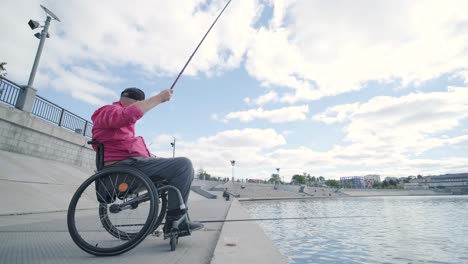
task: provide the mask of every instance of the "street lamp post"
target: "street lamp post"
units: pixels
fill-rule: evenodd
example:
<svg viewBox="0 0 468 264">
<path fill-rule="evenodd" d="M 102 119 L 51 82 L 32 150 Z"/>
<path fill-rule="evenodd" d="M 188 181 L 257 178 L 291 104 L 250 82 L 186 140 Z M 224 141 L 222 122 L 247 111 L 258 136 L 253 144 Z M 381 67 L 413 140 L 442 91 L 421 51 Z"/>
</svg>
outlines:
<svg viewBox="0 0 468 264">
<path fill-rule="evenodd" d="M 170 143 L 173 149 L 173 159 L 175 156 L 175 151 L 176 139 L 177 138 L 173 137 L 173 142 Z"/>
<path fill-rule="evenodd" d="M 48 32 L 49 26 L 52 19 L 56 20 L 60 23 L 60 19 L 52 12 L 42 5 L 40 5 L 42 9 L 46 12 L 47 17 L 41 33 L 37 33 L 34 35 L 40 39 L 38 48 L 28 82 L 20 94 L 17 101 L 16 107 L 22 110 L 27 112 L 31 112 L 37 90 L 33 86 L 34 81 L 37 70 L 46 38 L 50 36 Z M 40 23 L 31 19 L 28 23 L 32 30 L 40 27 Z"/>
<path fill-rule="evenodd" d="M 276 168 L 278 174 L 278 178 L 281 179 L 280 177 L 279 170 L 280 172 L 280 168 Z"/>
<path fill-rule="evenodd" d="M 234 160 L 229 161 L 231 162 L 232 168 L 232 181 L 234 185 L 234 168 L 236 161 Z"/>
</svg>

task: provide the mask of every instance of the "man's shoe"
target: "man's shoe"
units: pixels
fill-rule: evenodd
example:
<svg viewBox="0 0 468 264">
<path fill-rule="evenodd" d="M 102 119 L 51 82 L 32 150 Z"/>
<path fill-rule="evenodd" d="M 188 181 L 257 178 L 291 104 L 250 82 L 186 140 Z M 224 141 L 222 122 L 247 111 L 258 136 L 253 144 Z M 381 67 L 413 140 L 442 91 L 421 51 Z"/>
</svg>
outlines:
<svg viewBox="0 0 468 264">
<path fill-rule="evenodd" d="M 194 231 L 202 229 L 205 226 L 202 223 L 198 222 L 190 222 L 189 225 L 191 231 Z"/>
<path fill-rule="evenodd" d="M 202 229 L 204 225 L 198 222 L 189 222 L 188 225 L 188 229 L 187 227 L 187 223 L 183 221 L 184 222 L 181 222 L 178 228 L 178 230 L 184 233 L 187 233 L 187 231 L 194 231 Z M 183 216 L 178 216 L 180 217 L 166 217 L 166 221 L 163 228 L 164 235 L 167 236 L 171 233 L 173 222 L 177 220 Z"/>
</svg>

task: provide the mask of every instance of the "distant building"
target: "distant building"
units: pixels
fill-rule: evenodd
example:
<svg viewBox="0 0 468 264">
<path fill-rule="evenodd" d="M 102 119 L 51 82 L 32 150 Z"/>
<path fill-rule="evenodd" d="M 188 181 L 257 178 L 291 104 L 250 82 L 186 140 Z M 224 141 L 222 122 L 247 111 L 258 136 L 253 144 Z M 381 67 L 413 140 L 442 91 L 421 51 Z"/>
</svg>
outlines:
<svg viewBox="0 0 468 264">
<path fill-rule="evenodd" d="M 265 181 L 260 179 L 248 179 L 248 181 L 246 182 L 251 183 L 265 183 Z"/>
<path fill-rule="evenodd" d="M 366 175 L 365 177 L 364 175 L 365 187 L 366 188 L 373 188 L 374 184 L 379 183 L 380 183 L 380 176 L 378 175 Z"/>
<path fill-rule="evenodd" d="M 364 188 L 365 185 L 363 177 L 357 176 L 350 176 L 348 177 L 340 177 L 340 185 L 341 187 L 358 188 Z"/>
<path fill-rule="evenodd" d="M 420 178 L 410 180 L 410 183 L 405 183 L 404 186 L 405 189 L 446 189 L 450 190 L 455 193 L 459 193 L 468 194 L 468 173 L 462 173 L 458 174 L 448 174 L 436 176 L 428 176 Z"/>
<path fill-rule="evenodd" d="M 379 183 L 380 181 L 380 176 L 378 175 L 367 175 L 365 176 L 359 176 L 341 177 L 340 180 L 340 186 L 343 187 L 347 187 L 360 189 L 367 188 L 372 188 L 375 183 Z"/>
</svg>

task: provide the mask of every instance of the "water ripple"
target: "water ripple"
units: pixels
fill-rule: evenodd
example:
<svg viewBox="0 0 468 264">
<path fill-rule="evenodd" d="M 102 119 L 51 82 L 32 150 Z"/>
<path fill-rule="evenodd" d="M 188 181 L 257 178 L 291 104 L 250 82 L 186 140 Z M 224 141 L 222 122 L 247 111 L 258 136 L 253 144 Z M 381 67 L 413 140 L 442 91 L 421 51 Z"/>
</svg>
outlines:
<svg viewBox="0 0 468 264">
<path fill-rule="evenodd" d="M 252 218 L 313 217 L 306 219 L 275 221 L 259 221 L 258 223 L 283 255 L 287 256 L 291 264 L 314 263 L 455 263 L 468 263 L 468 196 L 425 196 L 423 197 L 370 197 L 303 200 L 244 202 L 243 206 L 248 210 Z M 350 218 L 346 216 L 376 216 L 374 217 Z M 340 215 L 345 218 L 332 218 Z"/>
</svg>

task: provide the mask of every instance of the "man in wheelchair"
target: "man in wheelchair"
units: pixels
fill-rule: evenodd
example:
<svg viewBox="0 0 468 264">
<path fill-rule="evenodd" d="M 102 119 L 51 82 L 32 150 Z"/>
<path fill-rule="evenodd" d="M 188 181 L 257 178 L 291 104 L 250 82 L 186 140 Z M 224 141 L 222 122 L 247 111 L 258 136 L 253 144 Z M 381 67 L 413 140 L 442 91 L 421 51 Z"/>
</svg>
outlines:
<svg viewBox="0 0 468 264">
<path fill-rule="evenodd" d="M 135 137 L 135 123 L 145 114 L 154 107 L 171 99 L 172 95 L 172 89 L 167 89 L 162 91 L 158 94 L 145 100 L 145 95 L 143 91 L 137 88 L 128 88 L 121 92 L 120 100 L 109 105 L 104 106 L 95 111 L 92 116 L 93 126 L 92 130 L 93 140 L 101 142 L 104 146 L 104 166 L 111 166 L 115 164 L 131 166 L 140 170 L 154 181 L 165 179 L 169 184 L 174 186 L 179 189 L 186 205 L 189 194 L 191 185 L 194 175 L 194 170 L 191 161 L 184 157 L 168 158 L 154 157 L 148 150 L 142 136 Z M 180 209 L 177 194 L 173 191 L 169 190 L 168 195 L 168 202 L 166 219 L 163 231 L 166 234 L 170 232 L 173 222 L 177 220 L 185 214 L 185 210 Z M 192 231 L 200 229 L 204 226 L 196 222 L 188 222 L 189 227 Z"/>
</svg>

